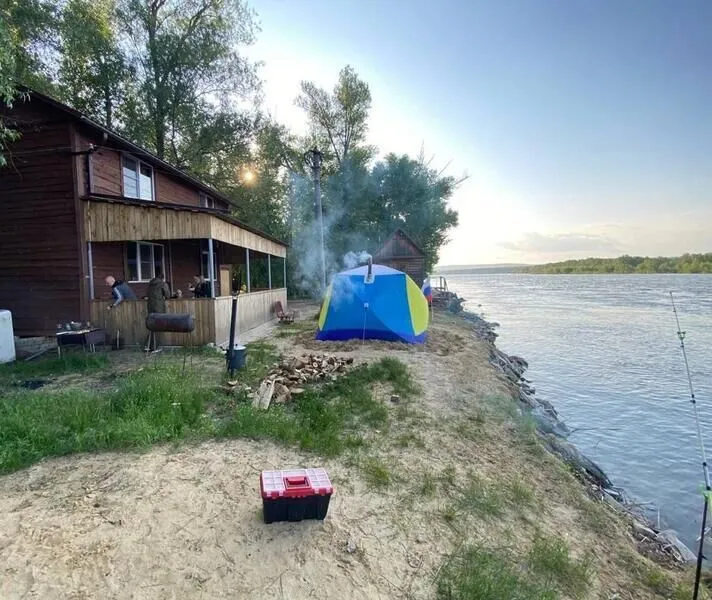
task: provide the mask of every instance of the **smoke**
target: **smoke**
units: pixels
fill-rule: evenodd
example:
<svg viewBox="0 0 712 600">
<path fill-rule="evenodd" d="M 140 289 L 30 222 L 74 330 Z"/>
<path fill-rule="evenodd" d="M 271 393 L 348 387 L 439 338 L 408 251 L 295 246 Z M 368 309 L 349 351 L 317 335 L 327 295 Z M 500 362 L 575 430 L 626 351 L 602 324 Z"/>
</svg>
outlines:
<svg viewBox="0 0 712 600">
<path fill-rule="evenodd" d="M 324 257 L 327 285 L 335 273 L 367 261 L 370 256 L 365 250 L 360 252 L 345 252 L 351 248 L 367 248 L 370 244 L 369 236 L 354 232 L 359 225 L 353 221 L 348 209 L 355 197 L 364 192 L 364 187 L 368 182 L 368 172 L 351 169 L 348 165 L 342 165 L 341 171 L 322 182 Z M 289 259 L 292 266 L 292 281 L 299 291 L 319 300 L 324 294 L 322 279 L 322 254 L 319 221 L 315 216 L 314 190 L 312 178 L 292 173 L 289 199 L 292 217 L 290 228 L 293 233 L 289 253 Z"/>
<path fill-rule="evenodd" d="M 351 251 L 347 252 L 343 257 L 343 264 L 346 269 L 351 269 L 355 268 L 360 265 L 368 262 L 373 257 L 366 251 L 364 250 L 358 253 Z"/>
</svg>

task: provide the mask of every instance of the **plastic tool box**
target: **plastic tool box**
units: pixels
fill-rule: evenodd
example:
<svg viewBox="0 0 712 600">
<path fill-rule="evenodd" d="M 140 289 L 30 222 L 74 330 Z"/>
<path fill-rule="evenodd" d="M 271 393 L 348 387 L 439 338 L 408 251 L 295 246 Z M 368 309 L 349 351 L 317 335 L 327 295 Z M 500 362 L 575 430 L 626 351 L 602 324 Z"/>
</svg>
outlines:
<svg viewBox="0 0 712 600">
<path fill-rule="evenodd" d="M 267 471 L 262 471 L 260 477 L 260 486 L 263 503 L 264 522 L 268 524 L 277 521 L 300 521 L 304 519 L 315 519 L 322 520 L 326 517 L 333 488 L 327 473 L 322 467 L 314 469 L 302 469 Z"/>
</svg>

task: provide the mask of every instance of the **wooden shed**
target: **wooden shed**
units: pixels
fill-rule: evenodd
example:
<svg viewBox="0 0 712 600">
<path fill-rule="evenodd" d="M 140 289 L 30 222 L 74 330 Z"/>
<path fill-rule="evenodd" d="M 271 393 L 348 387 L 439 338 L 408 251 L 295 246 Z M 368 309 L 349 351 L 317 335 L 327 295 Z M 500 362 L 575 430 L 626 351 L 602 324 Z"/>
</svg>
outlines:
<svg viewBox="0 0 712 600">
<path fill-rule="evenodd" d="M 398 229 L 388 238 L 382 246 L 374 255 L 374 262 L 393 268 L 406 273 L 413 279 L 418 286 L 422 286 L 426 274 L 425 269 L 425 256 L 422 250 L 418 246 L 402 229 Z"/>
</svg>

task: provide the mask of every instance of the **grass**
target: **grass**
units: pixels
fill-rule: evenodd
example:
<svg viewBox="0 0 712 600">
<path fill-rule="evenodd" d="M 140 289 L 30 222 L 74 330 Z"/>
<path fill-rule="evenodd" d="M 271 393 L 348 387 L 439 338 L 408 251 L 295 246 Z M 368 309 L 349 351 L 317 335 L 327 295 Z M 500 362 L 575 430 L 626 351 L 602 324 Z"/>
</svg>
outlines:
<svg viewBox="0 0 712 600">
<path fill-rule="evenodd" d="M 587 561 L 578 561 L 571 558 L 568 548 L 563 540 L 556 538 L 537 537 L 525 560 L 520 559 L 512 551 L 501 549 L 493 550 L 471 545 L 463 547 L 448 560 L 440 571 L 437 581 L 437 599 L 444 600 L 557 600 L 561 594 L 575 598 L 581 597 L 590 584 L 591 574 Z"/>
<path fill-rule="evenodd" d="M 29 465 L 46 457 L 89 451 L 145 447 L 160 442 L 185 439 L 248 437 L 254 439 L 269 439 L 317 452 L 325 456 L 335 456 L 348 449 L 365 445 L 365 430 L 376 428 L 387 431 L 388 407 L 373 398 L 371 387 L 374 382 L 387 383 L 404 398 L 416 392 L 405 365 L 395 359 L 385 358 L 372 364 L 359 366 L 335 381 L 317 386 L 308 386 L 304 393 L 285 406 L 276 405 L 265 411 L 251 408 L 244 391 L 236 398 L 217 391 L 211 378 L 192 371 L 182 377 L 178 357 L 174 362 L 162 361 L 115 379 L 110 390 L 72 391 L 27 390 L 14 388 L 0 396 L 0 473 L 9 472 Z M 18 365 L 4 371 L 5 376 L 19 377 L 62 374 L 71 370 L 98 369 L 106 365 L 104 361 L 75 356 L 67 359 L 41 361 L 32 366 Z M 254 386 L 278 359 L 270 344 L 250 344 L 247 369 L 239 373 L 242 383 Z M 384 473 L 376 473 L 374 481 L 384 481 Z"/>
<path fill-rule="evenodd" d="M 62 358 L 57 357 L 38 359 L 29 362 L 21 361 L 0 365 L 0 384 L 12 384 L 31 378 L 55 377 L 71 373 L 86 373 L 99 370 L 108 366 L 109 361 L 106 355 L 102 353 L 78 353 L 76 354 L 66 354 Z"/>
<path fill-rule="evenodd" d="M 497 482 L 487 483 L 475 475 L 471 475 L 468 484 L 459 491 L 456 506 L 462 512 L 483 518 L 494 518 L 501 517 L 510 509 L 520 510 L 532 507 L 535 503 L 533 491 L 520 482 Z"/>
<path fill-rule="evenodd" d="M 366 483 L 371 487 L 376 488 L 383 488 L 388 486 L 392 481 L 392 476 L 388 467 L 382 460 L 374 457 L 370 457 L 362 464 L 362 469 Z"/>
</svg>

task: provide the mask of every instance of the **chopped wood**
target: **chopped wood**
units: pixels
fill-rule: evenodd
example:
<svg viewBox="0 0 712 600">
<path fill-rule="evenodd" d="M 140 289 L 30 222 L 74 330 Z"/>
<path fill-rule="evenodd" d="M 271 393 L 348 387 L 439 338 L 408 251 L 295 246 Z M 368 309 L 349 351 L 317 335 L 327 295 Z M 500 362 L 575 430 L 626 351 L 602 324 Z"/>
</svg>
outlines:
<svg viewBox="0 0 712 600">
<path fill-rule="evenodd" d="M 261 384 L 259 390 L 253 397 L 253 406 L 265 409 L 272 403 L 285 403 L 293 399 L 293 397 L 305 393 L 305 384 L 327 381 L 335 381 L 339 376 L 344 374 L 348 366 L 354 363 L 354 358 L 342 358 L 334 356 L 305 354 L 301 358 L 293 357 L 284 358 L 271 369 Z"/>
</svg>

